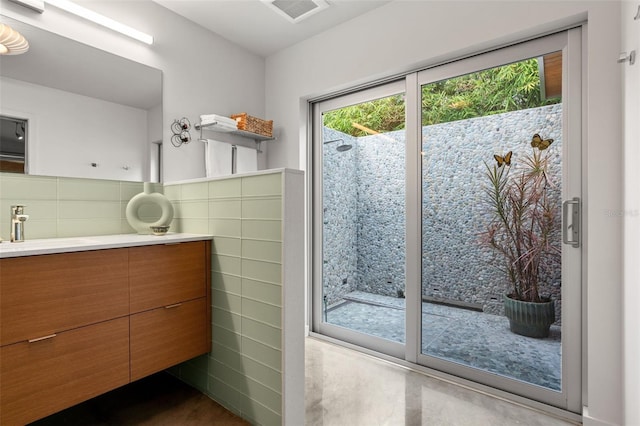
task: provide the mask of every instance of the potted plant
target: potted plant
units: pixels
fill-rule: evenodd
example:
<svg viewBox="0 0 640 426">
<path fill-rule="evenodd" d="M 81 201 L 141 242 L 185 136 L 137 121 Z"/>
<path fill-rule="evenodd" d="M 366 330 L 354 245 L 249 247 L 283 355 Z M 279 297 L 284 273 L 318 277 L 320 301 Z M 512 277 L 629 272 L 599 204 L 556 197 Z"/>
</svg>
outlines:
<svg viewBox="0 0 640 426">
<path fill-rule="evenodd" d="M 537 133 L 532 140 L 532 153 L 524 155 L 512 168 L 512 151 L 503 156 L 494 155 L 496 162 L 491 166 L 485 162 L 487 183 L 484 187 L 485 200 L 491 214 L 486 231 L 481 234 L 481 242 L 494 252 L 496 265 L 503 273 L 509 290 L 503 297 L 505 314 L 509 319 L 511 332 L 531 337 L 548 337 L 550 325 L 555 321 L 555 309 L 553 300 L 540 294 L 540 280 L 549 265 L 558 265 L 561 252 L 560 245 L 556 238 L 559 219 L 556 206 L 550 192 L 554 188 L 548 178 L 549 154 L 546 150 L 553 140 L 543 140 Z"/>
</svg>

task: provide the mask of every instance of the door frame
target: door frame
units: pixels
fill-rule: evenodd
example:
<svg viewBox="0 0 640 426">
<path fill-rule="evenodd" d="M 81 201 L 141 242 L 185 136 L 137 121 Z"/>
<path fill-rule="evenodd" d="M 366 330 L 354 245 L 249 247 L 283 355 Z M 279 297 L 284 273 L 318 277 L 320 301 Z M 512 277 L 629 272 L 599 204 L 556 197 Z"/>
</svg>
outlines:
<svg viewBox="0 0 640 426">
<path fill-rule="evenodd" d="M 422 184 L 420 151 L 421 147 L 421 127 L 420 85 L 425 84 L 424 75 L 435 81 L 533 57 L 559 50 L 563 50 L 563 186 L 568 185 L 568 190 L 563 189 L 563 200 L 575 197 L 585 200 L 586 186 L 584 182 L 586 157 L 584 129 L 583 38 L 583 25 L 552 34 L 488 51 L 404 75 L 390 84 L 405 84 L 406 114 L 406 240 L 405 291 L 406 297 L 405 346 L 400 350 L 376 342 L 372 344 L 348 333 L 326 333 L 328 325 L 322 325 L 322 218 L 317 215 L 322 212 L 322 143 L 320 102 L 340 108 L 340 103 L 328 97 L 311 102 L 309 111 L 311 124 L 309 165 L 311 171 L 309 212 L 311 235 L 310 334 L 397 362 L 404 366 L 519 402 L 530 401 L 530 405 L 549 412 L 581 414 L 583 398 L 584 365 L 586 365 L 585 286 L 586 273 L 582 261 L 585 243 L 586 215 L 582 214 L 583 241 L 580 250 L 563 245 L 563 265 L 566 261 L 577 265 L 570 271 L 563 268 L 562 282 L 577 281 L 579 286 L 562 285 L 563 310 L 562 343 L 562 391 L 558 392 L 515 381 L 506 387 L 494 380 L 479 380 L 474 371 L 454 370 L 438 362 L 433 363 L 420 353 L 421 297 L 421 222 Z M 380 90 L 383 94 L 385 83 L 351 93 L 335 95 L 354 102 L 375 99 L 364 95 Z M 574 317 L 571 321 L 564 321 L 567 316 Z M 492 373 L 480 372 L 485 376 Z"/>
<path fill-rule="evenodd" d="M 427 84 L 539 56 L 556 51 L 563 51 L 562 101 L 563 121 L 563 134 L 562 201 L 578 197 L 583 200 L 582 184 L 582 68 L 581 51 L 582 37 L 580 27 L 561 32 L 418 72 L 416 79 L 416 89 L 407 91 L 420 93 L 421 86 Z M 420 329 L 416 327 L 406 331 L 414 334 L 411 339 L 407 334 L 407 341 L 418 342 L 414 352 L 406 359 L 421 365 L 471 380 L 515 394 L 577 413 L 582 410 L 582 363 L 577 360 L 583 360 L 582 343 L 582 249 L 562 244 L 562 290 L 561 391 L 556 391 L 423 354 L 420 348 Z M 412 264 L 407 263 L 407 270 L 412 269 L 412 276 L 418 278 L 407 283 L 407 301 L 412 300 L 413 320 L 407 319 L 407 323 L 421 324 L 421 264 L 419 260 Z M 407 252 L 422 254 L 421 225 L 422 217 L 420 208 L 414 208 L 408 211 L 407 223 L 412 222 L 413 237 L 407 236 Z M 408 177 L 406 193 L 421 194 L 422 182 L 421 167 L 412 164 L 411 172 L 418 172 Z M 419 94 L 416 105 L 417 113 L 409 117 L 418 122 L 407 122 L 408 127 L 421 129 Z M 414 135 L 416 139 L 411 141 L 415 153 L 421 150 L 421 135 Z"/>
<path fill-rule="evenodd" d="M 312 129 L 314 142 L 312 146 L 313 182 L 313 192 L 311 213 L 312 221 L 312 283 L 312 330 L 321 334 L 362 347 L 398 358 L 404 359 L 406 351 L 405 344 L 384 339 L 327 323 L 323 319 L 323 235 L 323 158 L 322 113 L 352 105 L 374 100 L 399 94 L 406 93 L 406 87 L 405 78 L 400 79 L 332 98 L 324 101 L 314 103 L 312 111 Z"/>
</svg>

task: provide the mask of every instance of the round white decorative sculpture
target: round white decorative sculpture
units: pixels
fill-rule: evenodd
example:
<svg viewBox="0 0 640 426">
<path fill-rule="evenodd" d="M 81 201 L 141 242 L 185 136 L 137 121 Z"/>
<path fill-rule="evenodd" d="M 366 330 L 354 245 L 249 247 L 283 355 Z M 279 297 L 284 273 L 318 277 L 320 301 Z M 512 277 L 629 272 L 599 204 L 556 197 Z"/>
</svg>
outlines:
<svg viewBox="0 0 640 426">
<path fill-rule="evenodd" d="M 155 192 L 151 193 L 151 184 L 146 181 L 143 185 L 143 192 L 138 194 L 131 198 L 126 208 L 126 218 L 130 226 L 136 230 L 140 234 L 152 234 L 151 226 L 169 226 L 172 220 L 174 212 L 172 204 L 163 194 Z M 156 204 L 161 210 L 161 217 L 155 221 L 149 222 L 144 221 L 140 218 L 139 211 L 140 207 L 145 204 Z"/>
</svg>

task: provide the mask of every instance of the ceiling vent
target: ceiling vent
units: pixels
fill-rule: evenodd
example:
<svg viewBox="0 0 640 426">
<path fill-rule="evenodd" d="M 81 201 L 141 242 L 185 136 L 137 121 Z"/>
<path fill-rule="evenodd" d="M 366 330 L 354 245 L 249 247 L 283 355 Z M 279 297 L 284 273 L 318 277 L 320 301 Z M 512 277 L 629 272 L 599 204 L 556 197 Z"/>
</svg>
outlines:
<svg viewBox="0 0 640 426">
<path fill-rule="evenodd" d="M 266 5 L 273 9 L 282 16 L 283 16 L 291 22 L 295 23 L 299 22 L 320 11 L 328 7 L 330 5 L 324 0 L 262 0 Z"/>
</svg>

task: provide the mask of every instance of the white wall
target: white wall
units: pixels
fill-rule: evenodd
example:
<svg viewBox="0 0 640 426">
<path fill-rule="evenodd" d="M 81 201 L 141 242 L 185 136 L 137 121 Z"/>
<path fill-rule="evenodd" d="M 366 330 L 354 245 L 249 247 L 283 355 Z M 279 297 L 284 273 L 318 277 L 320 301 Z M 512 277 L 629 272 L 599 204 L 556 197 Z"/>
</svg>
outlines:
<svg viewBox="0 0 640 426">
<path fill-rule="evenodd" d="M 3 114 L 29 118 L 28 141 L 28 165 L 30 174 L 58 176 L 140 181 L 148 174 L 148 170 L 140 166 L 148 159 L 147 142 L 147 112 L 148 111 L 7 78 L 0 78 L 2 89 L 0 110 Z M 75 111 L 83 111 L 83 116 L 79 119 Z M 11 111 L 2 107 L 10 104 Z M 98 167 L 92 167 L 90 163 L 97 163 Z M 123 166 L 130 166 L 127 171 Z"/>
<path fill-rule="evenodd" d="M 306 119 L 299 106 L 304 99 L 456 57 L 475 51 L 532 36 L 589 17 L 586 55 L 587 167 L 585 204 L 588 221 L 588 247 L 586 253 L 588 381 L 585 385 L 586 397 L 585 424 L 622 424 L 623 407 L 622 332 L 622 218 L 608 213 L 623 210 L 622 194 L 621 75 L 616 59 L 620 50 L 620 2 L 616 1 L 488 1 L 450 2 L 398 0 L 272 56 L 264 60 L 149 1 L 90 1 L 86 6 L 155 36 L 157 42 L 150 47 L 77 19 L 48 6 L 44 14 L 39 15 L 5 0 L 0 0 L 3 14 L 163 70 L 163 100 L 165 180 L 172 181 L 204 176 L 203 146 L 195 142 L 180 148 L 171 147 L 169 126 L 174 119 L 186 116 L 194 122 L 201 113 L 229 114 L 242 111 L 275 120 L 279 139 L 268 144 L 269 160 L 265 162 L 264 153 L 259 160 L 259 166 L 305 168 L 306 150 L 303 136 Z M 634 368 L 629 361 L 624 368 Z M 627 313 L 628 322 L 635 318 Z M 240 144 L 252 145 L 239 139 Z"/>
<path fill-rule="evenodd" d="M 624 246 L 624 275 L 625 279 L 624 294 L 624 363 L 625 397 L 624 401 L 625 425 L 640 425 L 640 346 L 640 275 L 640 203 L 640 193 L 639 189 L 640 175 L 640 143 L 640 120 L 640 59 L 636 59 L 636 64 L 632 66 L 625 64 L 620 66 L 623 77 L 624 121 L 624 163 L 625 171 Z M 633 20 L 640 4 L 636 1 L 625 1 L 622 8 L 622 51 L 629 53 L 632 49 L 640 56 L 640 20 Z"/>
<path fill-rule="evenodd" d="M 264 88 L 264 59 L 247 51 L 149 0 L 97 1 L 80 1 L 82 5 L 154 36 L 154 44 L 149 46 L 80 19 L 47 5 L 44 14 L 38 14 L 7 0 L 0 0 L 2 14 L 162 70 L 163 74 L 163 131 L 164 181 L 173 181 L 204 177 L 204 144 L 198 142 L 199 132 L 192 129 L 191 133 L 194 141 L 179 148 L 173 147 L 170 142 L 170 125 L 174 119 L 186 117 L 194 124 L 200 114 L 215 113 L 227 115 L 243 111 L 260 118 L 264 116 L 265 95 Z M 255 147 L 254 143 L 238 136 L 222 135 L 219 139 Z M 265 153 L 259 156 L 259 167 L 264 168 L 266 164 Z M 218 136 L 212 132 L 209 137 Z"/>
<path fill-rule="evenodd" d="M 396 1 L 266 58 L 266 113 L 280 128 L 279 140 L 270 147 L 268 167 L 306 168 L 306 111 L 301 107 L 307 99 L 378 79 L 540 34 L 588 19 L 585 56 L 586 122 L 586 154 L 585 205 L 587 221 L 588 246 L 585 250 L 586 291 L 588 319 L 586 323 L 587 381 L 584 385 L 585 424 L 622 424 L 622 316 L 622 219 L 606 213 L 622 209 L 621 137 L 620 124 L 621 106 L 619 66 L 616 61 L 620 46 L 620 3 L 616 1 L 585 2 L 581 1 L 468 1 Z"/>
</svg>

